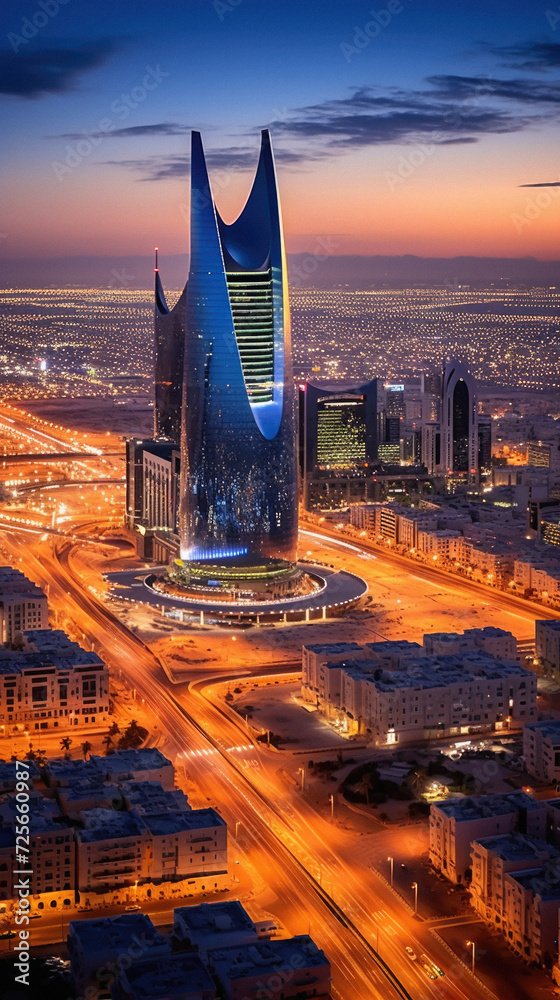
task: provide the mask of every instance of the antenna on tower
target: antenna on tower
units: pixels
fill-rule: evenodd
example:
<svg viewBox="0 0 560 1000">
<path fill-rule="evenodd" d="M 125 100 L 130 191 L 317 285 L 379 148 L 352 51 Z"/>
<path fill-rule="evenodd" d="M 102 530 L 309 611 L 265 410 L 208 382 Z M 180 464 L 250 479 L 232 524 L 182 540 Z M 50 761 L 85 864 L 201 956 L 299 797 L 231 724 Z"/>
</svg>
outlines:
<svg viewBox="0 0 560 1000">
<path fill-rule="evenodd" d="M 155 246 L 154 251 L 155 249 L 155 269 L 154 267 L 155 272 L 159 272 L 158 261 L 158 252 L 159 248 Z"/>
</svg>

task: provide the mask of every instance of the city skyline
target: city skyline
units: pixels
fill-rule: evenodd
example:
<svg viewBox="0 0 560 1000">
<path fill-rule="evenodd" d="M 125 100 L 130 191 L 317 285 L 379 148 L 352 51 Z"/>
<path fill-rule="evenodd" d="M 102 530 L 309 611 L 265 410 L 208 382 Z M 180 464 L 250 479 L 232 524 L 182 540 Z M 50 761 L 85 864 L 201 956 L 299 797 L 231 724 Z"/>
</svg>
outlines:
<svg viewBox="0 0 560 1000">
<path fill-rule="evenodd" d="M 318 236 L 329 242 L 327 253 L 458 255 L 555 258 L 558 209 L 555 137 L 558 101 L 557 69 L 560 49 L 556 36 L 558 13 L 544 10 L 536 17 L 523 2 L 509 4 L 496 0 L 481 10 L 449 11 L 449 4 L 432 0 L 417 10 L 405 0 L 372 9 L 361 3 L 264 4 L 256 0 L 194 1 L 186 5 L 135 3 L 69 6 L 58 4 L 25 12 L 12 2 L 2 8 L 5 71 L 0 80 L 7 140 L 2 155 L 8 197 L 0 223 L 1 257 L 55 257 L 70 254 L 129 255 L 162 243 L 157 234 L 167 232 L 161 255 L 181 253 L 188 230 L 186 150 L 190 128 L 205 130 L 211 179 L 225 219 L 239 214 L 261 127 L 269 126 L 277 152 L 289 253 L 313 252 Z"/>
</svg>

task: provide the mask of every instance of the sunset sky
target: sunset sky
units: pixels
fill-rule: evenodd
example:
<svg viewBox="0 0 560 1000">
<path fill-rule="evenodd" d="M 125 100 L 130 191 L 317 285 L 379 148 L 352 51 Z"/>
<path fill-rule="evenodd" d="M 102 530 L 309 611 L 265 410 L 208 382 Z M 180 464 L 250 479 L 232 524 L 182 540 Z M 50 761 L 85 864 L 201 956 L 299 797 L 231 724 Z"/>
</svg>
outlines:
<svg viewBox="0 0 560 1000">
<path fill-rule="evenodd" d="M 189 129 L 202 130 L 217 201 L 228 222 L 240 211 L 255 167 L 260 127 L 269 126 L 277 159 L 288 251 L 312 251 L 321 235 L 337 253 L 559 257 L 560 187 L 520 187 L 560 181 L 558 122 L 560 111 L 560 4 L 496 0 L 478 3 L 427 0 L 255 0 L 65 0 L 4 0 L 0 14 L 3 200 L 0 209 L 0 256 L 19 257 L 145 253 L 158 243 L 164 255 L 188 251 L 188 176 Z"/>
</svg>

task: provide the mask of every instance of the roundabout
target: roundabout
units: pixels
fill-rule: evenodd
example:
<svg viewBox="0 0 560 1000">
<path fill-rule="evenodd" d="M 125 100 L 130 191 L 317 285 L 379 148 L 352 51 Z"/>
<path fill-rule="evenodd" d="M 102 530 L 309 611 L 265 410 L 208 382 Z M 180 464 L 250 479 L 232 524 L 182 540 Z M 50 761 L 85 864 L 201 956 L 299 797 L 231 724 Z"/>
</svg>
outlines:
<svg viewBox="0 0 560 1000">
<path fill-rule="evenodd" d="M 281 596 L 276 599 L 245 599 L 238 597 L 234 599 L 209 599 L 205 596 L 175 593 L 171 594 L 157 588 L 165 573 L 161 566 L 146 569 L 121 571 L 107 574 L 106 578 L 111 587 L 111 598 L 151 606 L 170 617 L 187 620 L 196 615 L 201 624 L 247 622 L 261 623 L 279 621 L 313 621 L 341 613 L 356 603 L 367 594 L 368 585 L 362 578 L 342 570 L 335 570 L 321 565 L 299 562 L 298 567 L 315 581 L 315 589 L 307 594 L 291 596 Z"/>
</svg>

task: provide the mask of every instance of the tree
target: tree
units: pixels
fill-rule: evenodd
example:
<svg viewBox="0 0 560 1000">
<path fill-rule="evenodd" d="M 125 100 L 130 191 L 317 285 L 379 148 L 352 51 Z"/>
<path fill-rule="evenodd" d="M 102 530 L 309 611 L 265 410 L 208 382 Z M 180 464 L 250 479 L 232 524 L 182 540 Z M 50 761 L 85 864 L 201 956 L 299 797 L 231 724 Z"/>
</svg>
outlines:
<svg viewBox="0 0 560 1000">
<path fill-rule="evenodd" d="M 102 742 L 105 747 L 105 754 L 106 756 L 113 752 L 114 752 L 114 745 L 112 737 L 108 733 L 104 738 Z"/>
<path fill-rule="evenodd" d="M 72 743 L 72 739 L 69 737 L 65 737 L 60 740 L 61 749 L 64 749 L 65 753 L 64 755 L 66 759 L 70 759 L 70 747 Z"/>
<path fill-rule="evenodd" d="M 362 777 L 360 788 L 360 792 L 365 795 L 366 803 L 369 807 L 370 801 L 370 793 L 373 788 L 373 784 L 372 775 L 371 771 L 365 771 Z"/>
<path fill-rule="evenodd" d="M 113 722 L 110 727 L 108 731 L 108 735 L 112 737 L 119 735 L 121 731 L 119 726 L 117 722 Z"/>
<path fill-rule="evenodd" d="M 84 760 L 86 759 L 92 748 L 91 744 L 86 740 L 86 741 L 81 744 L 81 749 L 83 753 Z"/>
</svg>

